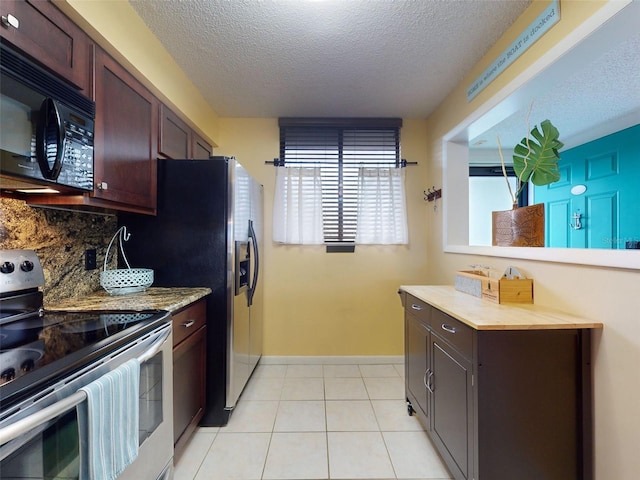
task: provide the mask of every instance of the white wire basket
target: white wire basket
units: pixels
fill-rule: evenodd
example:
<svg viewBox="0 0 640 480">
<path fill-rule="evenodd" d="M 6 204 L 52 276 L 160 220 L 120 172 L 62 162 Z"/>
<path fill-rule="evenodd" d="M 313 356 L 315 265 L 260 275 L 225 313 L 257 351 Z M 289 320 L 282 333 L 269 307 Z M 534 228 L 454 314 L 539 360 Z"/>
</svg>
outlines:
<svg viewBox="0 0 640 480">
<path fill-rule="evenodd" d="M 133 293 L 143 292 L 153 284 L 154 276 L 154 272 L 152 269 L 138 268 L 131 268 L 124 252 L 123 243 L 129 239 L 130 235 L 127 231 L 126 226 L 122 226 L 114 235 L 109 244 L 105 257 L 103 270 L 100 274 L 100 285 L 111 295 L 123 295 Z M 107 270 L 107 262 L 111 246 L 116 238 L 119 238 L 119 246 L 122 257 L 127 265 L 127 269 L 123 269 Z"/>
</svg>

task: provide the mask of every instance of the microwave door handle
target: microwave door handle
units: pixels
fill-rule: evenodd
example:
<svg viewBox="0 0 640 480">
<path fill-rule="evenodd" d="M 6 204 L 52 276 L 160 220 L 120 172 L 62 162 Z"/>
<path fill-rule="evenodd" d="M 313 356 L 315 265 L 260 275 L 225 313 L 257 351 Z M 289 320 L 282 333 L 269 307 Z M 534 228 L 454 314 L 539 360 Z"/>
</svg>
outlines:
<svg viewBox="0 0 640 480">
<path fill-rule="evenodd" d="M 248 294 L 248 305 L 251 306 L 252 304 L 254 294 L 257 286 L 259 270 L 259 265 L 260 263 L 259 258 L 258 241 L 252 220 L 249 220 L 249 234 L 251 241 L 253 245 L 254 263 L 254 270 L 252 273 L 251 280 L 252 282 Z"/>
<path fill-rule="evenodd" d="M 12 424 L 0 429 L 0 445 L 3 445 L 27 433 L 40 425 L 65 413 L 78 405 L 87 398 L 87 394 L 83 391 L 79 390 L 65 398 L 27 417 L 21 419 Z M 171 328 L 166 328 L 166 331 L 137 359 L 141 364 L 150 359 L 159 352 L 171 332 Z"/>
<path fill-rule="evenodd" d="M 64 156 L 65 130 L 63 121 L 56 101 L 51 98 L 46 98 L 41 104 L 39 120 L 36 129 L 36 155 L 42 174 L 47 179 L 56 180 L 61 172 Z M 55 160 L 53 166 L 49 165 L 47 148 L 48 142 L 48 133 L 53 124 L 56 134 L 56 145 Z"/>
</svg>

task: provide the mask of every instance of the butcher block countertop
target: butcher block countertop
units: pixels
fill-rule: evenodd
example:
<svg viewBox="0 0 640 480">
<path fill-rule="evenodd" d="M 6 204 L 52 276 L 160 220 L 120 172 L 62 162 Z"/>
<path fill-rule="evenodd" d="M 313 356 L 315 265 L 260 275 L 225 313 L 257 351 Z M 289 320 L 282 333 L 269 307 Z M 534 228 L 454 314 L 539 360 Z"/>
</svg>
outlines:
<svg viewBox="0 0 640 480">
<path fill-rule="evenodd" d="M 452 286 L 401 286 L 399 289 L 433 306 L 477 330 L 527 330 L 572 329 L 598 329 L 603 328 L 603 324 L 589 320 L 564 312 L 532 304 L 496 304 L 459 291 Z"/>
<path fill-rule="evenodd" d="M 70 298 L 44 307 L 48 310 L 60 310 L 73 311 L 96 310 L 166 310 L 173 313 L 211 293 L 210 288 L 178 288 L 150 287 L 144 292 L 121 295 L 111 295 L 102 290 L 77 298 Z"/>
</svg>

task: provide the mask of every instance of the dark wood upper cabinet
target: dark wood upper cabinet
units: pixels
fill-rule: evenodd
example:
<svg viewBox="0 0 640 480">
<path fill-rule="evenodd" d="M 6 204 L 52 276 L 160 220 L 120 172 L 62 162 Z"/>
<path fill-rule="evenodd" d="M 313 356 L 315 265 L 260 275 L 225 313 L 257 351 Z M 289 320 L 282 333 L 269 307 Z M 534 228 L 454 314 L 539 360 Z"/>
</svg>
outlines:
<svg viewBox="0 0 640 480">
<path fill-rule="evenodd" d="M 2 18 L 0 33 L 3 42 L 8 42 L 72 85 L 94 100 L 96 105 L 94 157 L 94 192 L 71 195 L 45 195 L 26 198 L 27 204 L 76 208 L 83 210 L 117 210 L 155 215 L 157 206 L 157 158 L 209 158 L 212 153 L 212 146 L 177 115 L 164 105 L 139 81 L 114 59 L 92 42 L 89 36 L 48 0 L 0 0 L 0 11 Z"/>
<path fill-rule="evenodd" d="M 91 55 L 91 41 L 85 33 L 49 1 L 19 0 L 1 0 L 0 5 L 0 11 L 3 20 L 0 29 L 0 36 L 65 80 L 69 82 L 89 96 Z"/>
<path fill-rule="evenodd" d="M 192 132 L 192 158 L 197 159 L 207 159 L 213 154 L 213 150 L 212 145 L 205 140 L 194 132 Z"/>
<path fill-rule="evenodd" d="M 159 144 L 159 154 L 167 158 L 182 159 L 190 158 L 191 128 L 172 111 L 161 103 L 160 108 L 160 121 Z"/>
<path fill-rule="evenodd" d="M 192 129 L 169 108 L 162 104 L 160 106 L 160 122 L 159 143 L 158 154 L 164 158 L 181 159 L 208 159 L 212 154 L 212 146 Z"/>
<path fill-rule="evenodd" d="M 96 49 L 95 74 L 95 97 L 96 107 L 94 164 L 95 180 L 94 198 L 115 202 L 148 212 L 155 212 L 157 183 L 156 177 L 158 125 L 158 101 L 151 93 L 119 64 L 101 49 Z"/>
</svg>

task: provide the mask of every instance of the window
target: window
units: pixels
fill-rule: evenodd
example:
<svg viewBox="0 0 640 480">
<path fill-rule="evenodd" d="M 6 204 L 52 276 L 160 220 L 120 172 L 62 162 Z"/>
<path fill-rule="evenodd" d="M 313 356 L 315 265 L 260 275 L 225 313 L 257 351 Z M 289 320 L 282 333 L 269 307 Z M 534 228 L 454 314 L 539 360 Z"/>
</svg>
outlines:
<svg viewBox="0 0 640 480">
<path fill-rule="evenodd" d="M 400 157 L 400 131 L 402 119 L 303 119 L 281 118 L 280 123 L 280 146 L 279 169 L 288 171 L 277 174 L 282 188 L 277 188 L 274 216 L 274 240 L 289 243 L 406 243 L 406 212 L 404 196 L 404 172 L 399 168 L 405 164 Z M 314 222 L 322 221 L 321 236 L 309 235 L 308 241 L 295 241 L 296 234 L 287 240 L 286 235 L 276 239 L 276 228 L 283 227 L 283 222 L 276 221 L 276 217 L 288 213 L 306 222 L 306 226 L 293 225 L 303 238 L 310 231 L 321 229 Z M 385 223 L 390 221 L 405 231 L 405 235 L 388 234 Z M 312 205 L 321 205 L 320 220 L 313 220 Z M 374 234 L 379 227 L 385 231 Z M 300 202 L 299 208 L 291 203 Z"/>
</svg>

